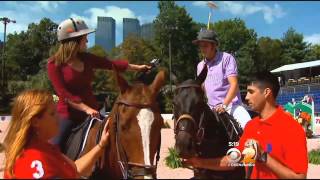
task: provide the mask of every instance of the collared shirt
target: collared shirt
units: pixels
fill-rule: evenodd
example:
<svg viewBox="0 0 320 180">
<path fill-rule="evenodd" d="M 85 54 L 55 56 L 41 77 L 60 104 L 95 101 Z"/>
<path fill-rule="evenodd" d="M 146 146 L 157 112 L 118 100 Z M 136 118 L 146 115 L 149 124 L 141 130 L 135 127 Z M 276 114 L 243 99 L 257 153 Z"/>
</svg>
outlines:
<svg viewBox="0 0 320 180">
<path fill-rule="evenodd" d="M 270 156 L 278 161 L 296 173 L 307 174 L 308 165 L 307 150 L 307 145 L 305 132 L 299 123 L 292 118 L 292 116 L 284 112 L 284 111 L 281 107 L 277 107 L 276 112 L 267 119 L 263 120 L 257 117 L 248 122 L 244 130 L 244 133 L 239 141 L 239 145 L 238 149 L 242 152 L 244 148 L 244 144 L 247 139 L 254 139 L 258 141 L 264 151 L 268 151 Z M 251 175 L 251 178 L 278 178 L 274 172 L 273 172 L 262 163 L 256 162 Z"/>
<path fill-rule="evenodd" d="M 38 140 L 32 140 L 29 144 L 23 151 L 20 157 L 19 156 L 14 165 L 14 172 L 15 178 L 35 179 L 44 178 L 51 178 L 49 179 L 58 178 L 64 178 L 62 179 L 71 178 L 79 178 L 75 165 L 61 153 L 57 147 L 46 142 L 36 141 Z M 10 178 L 7 172 L 5 172 L 4 178 Z"/>
<path fill-rule="evenodd" d="M 238 76 L 236 60 L 232 55 L 225 52 L 220 52 L 218 50 L 213 60 L 209 60 L 205 59 L 198 63 L 197 70 L 197 75 L 200 74 L 206 62 L 208 69 L 208 73 L 206 78 L 204 84 L 205 89 L 208 100 L 208 104 L 212 110 L 217 104 L 222 104 L 229 90 L 230 86 L 228 79 L 228 77 L 234 76 Z M 240 92 L 238 92 L 235 98 L 232 100 L 231 104 L 242 104 Z"/>
</svg>

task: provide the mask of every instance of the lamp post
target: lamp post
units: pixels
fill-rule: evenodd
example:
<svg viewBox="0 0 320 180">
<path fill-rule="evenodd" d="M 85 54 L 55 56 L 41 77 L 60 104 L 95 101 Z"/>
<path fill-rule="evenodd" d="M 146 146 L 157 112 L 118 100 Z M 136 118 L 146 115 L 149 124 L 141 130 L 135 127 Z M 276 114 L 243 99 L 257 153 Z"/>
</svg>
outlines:
<svg viewBox="0 0 320 180">
<path fill-rule="evenodd" d="M 6 37 L 6 28 L 7 24 L 12 23 L 16 23 L 16 21 L 14 20 L 12 20 L 7 17 L 2 17 L 1 19 L 0 17 L 0 21 L 2 21 L 4 25 L 4 36 L 3 40 L 4 38 L 3 47 L 2 59 L 1 70 L 2 68 L 1 75 L 1 86 L 3 91 L 3 95 L 6 89 L 5 67 L 5 53 Z"/>
<path fill-rule="evenodd" d="M 162 23 L 162 28 L 166 29 L 169 37 L 168 41 L 169 57 L 169 74 L 170 90 L 170 94 L 172 91 L 172 44 L 171 42 L 172 38 L 172 34 L 173 30 L 177 30 L 179 28 L 175 25 L 177 24 L 177 20 L 170 19 L 168 15 L 166 15 L 165 14 L 164 19 L 160 20 L 161 25 Z"/>
<path fill-rule="evenodd" d="M 212 9 L 217 9 L 218 7 L 214 2 L 210 1 L 209 2 L 208 0 L 207 5 L 210 9 L 208 19 L 207 29 L 209 30 L 210 29 L 210 25 L 211 13 Z"/>
<path fill-rule="evenodd" d="M 169 48 L 168 46 L 169 50 L 169 70 L 170 74 L 169 76 L 170 88 L 170 92 L 172 92 L 172 52 L 171 43 L 172 35 L 172 30 L 176 30 L 179 29 L 175 26 L 166 26 L 166 29 L 169 29 L 171 32 L 169 34 Z"/>
</svg>

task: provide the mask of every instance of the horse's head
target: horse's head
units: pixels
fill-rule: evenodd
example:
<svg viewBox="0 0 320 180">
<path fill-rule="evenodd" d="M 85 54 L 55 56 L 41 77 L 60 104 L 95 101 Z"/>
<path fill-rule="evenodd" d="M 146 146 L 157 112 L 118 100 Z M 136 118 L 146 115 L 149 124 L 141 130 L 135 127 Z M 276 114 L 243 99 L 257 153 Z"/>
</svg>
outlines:
<svg viewBox="0 0 320 180">
<path fill-rule="evenodd" d="M 176 141 L 175 148 L 180 156 L 180 157 L 187 158 L 194 156 L 196 153 L 195 145 L 202 139 L 204 134 L 204 130 L 202 127 L 205 106 L 207 106 L 205 100 L 205 96 L 204 92 L 201 87 L 201 85 L 204 81 L 206 77 L 207 73 L 207 68 L 204 68 L 196 80 L 188 80 L 177 86 L 176 90 L 175 90 L 173 103 L 174 107 L 175 131 L 175 137 Z"/>
<path fill-rule="evenodd" d="M 116 148 L 117 154 L 113 154 L 121 160 L 123 165 L 122 174 L 130 169 L 131 174 L 151 174 L 145 171 L 155 171 L 154 157 L 160 145 L 160 134 L 163 123 L 163 118 L 161 117 L 160 110 L 156 102 L 156 98 L 161 88 L 164 84 L 165 79 L 165 75 L 164 71 L 160 71 L 156 76 L 152 83 L 148 85 L 141 83 L 136 83 L 132 85 L 129 85 L 126 80 L 121 77 L 117 72 L 116 77 L 120 90 L 120 94 L 113 109 L 113 114 L 114 134 Z M 134 173 L 135 169 L 137 173 Z"/>
</svg>

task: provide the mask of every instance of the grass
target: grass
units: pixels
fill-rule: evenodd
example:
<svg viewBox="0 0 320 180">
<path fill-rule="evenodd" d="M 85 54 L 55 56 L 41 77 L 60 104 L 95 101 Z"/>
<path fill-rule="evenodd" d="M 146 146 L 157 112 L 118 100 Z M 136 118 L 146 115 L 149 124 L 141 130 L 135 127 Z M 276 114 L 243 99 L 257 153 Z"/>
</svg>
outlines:
<svg viewBox="0 0 320 180">
<path fill-rule="evenodd" d="M 320 149 L 316 150 L 313 150 L 308 153 L 309 163 L 319 165 L 320 163 Z"/>
<path fill-rule="evenodd" d="M 182 161 L 180 157 L 178 155 L 175 149 L 171 147 L 172 148 L 168 148 L 169 152 L 169 155 L 165 158 L 165 162 L 167 166 L 173 169 L 182 167 Z"/>
</svg>

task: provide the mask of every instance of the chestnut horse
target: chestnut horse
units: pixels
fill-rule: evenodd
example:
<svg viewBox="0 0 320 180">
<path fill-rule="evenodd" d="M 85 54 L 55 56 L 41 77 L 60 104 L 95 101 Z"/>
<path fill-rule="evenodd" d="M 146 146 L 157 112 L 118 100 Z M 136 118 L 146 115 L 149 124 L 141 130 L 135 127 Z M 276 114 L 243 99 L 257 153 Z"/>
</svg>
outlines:
<svg viewBox="0 0 320 180">
<path fill-rule="evenodd" d="M 137 82 L 130 86 L 124 78 L 116 72 L 116 80 L 120 89 L 120 94 L 117 99 L 108 118 L 109 118 L 109 124 L 110 140 L 103 157 L 100 159 L 100 163 L 96 165 L 96 170 L 93 177 L 117 179 L 138 178 L 156 178 L 156 174 L 157 162 L 159 158 L 161 139 L 161 128 L 163 125 L 163 118 L 161 117 L 160 110 L 156 102 L 156 98 L 161 88 L 164 84 L 165 79 L 165 75 L 164 71 L 159 71 L 150 85 Z M 83 151 L 80 155 L 84 154 L 94 147 L 97 143 L 97 136 L 104 126 L 105 120 L 103 123 L 96 121 L 89 133 L 88 139 Z M 155 156 L 156 152 L 157 154 L 156 162 L 154 162 Z"/>
</svg>

